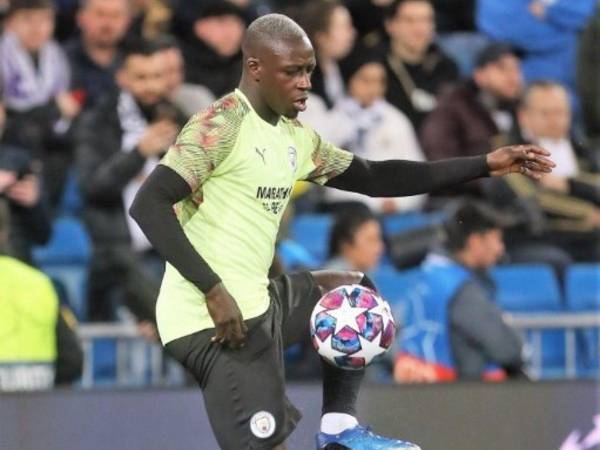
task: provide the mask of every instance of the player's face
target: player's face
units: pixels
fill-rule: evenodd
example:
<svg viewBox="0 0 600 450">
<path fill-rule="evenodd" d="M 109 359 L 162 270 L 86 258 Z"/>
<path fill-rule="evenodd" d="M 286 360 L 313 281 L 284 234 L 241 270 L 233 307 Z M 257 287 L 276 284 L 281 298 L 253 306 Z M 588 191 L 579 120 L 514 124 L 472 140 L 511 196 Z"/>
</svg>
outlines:
<svg viewBox="0 0 600 450">
<path fill-rule="evenodd" d="M 520 120 L 522 127 L 535 137 L 557 139 L 565 138 L 568 134 L 571 121 L 571 114 L 568 96 L 564 89 L 557 87 L 552 87 L 548 88 L 534 88 L 528 97 L 526 106 L 520 113 Z"/>
<path fill-rule="evenodd" d="M 15 34 L 25 49 L 32 52 L 38 51 L 43 45 L 51 39 L 54 29 L 54 13 L 52 9 L 22 9 L 14 13 L 9 19 L 6 27 Z"/>
<path fill-rule="evenodd" d="M 361 225 L 354 234 L 352 242 L 344 244 L 342 249 L 342 253 L 345 259 L 349 262 L 353 269 L 364 271 L 370 270 L 378 264 L 384 249 L 383 241 L 381 237 L 381 229 L 379 223 L 375 220 L 369 220 Z"/>
<path fill-rule="evenodd" d="M 384 66 L 376 62 L 363 65 L 351 78 L 348 86 L 350 95 L 364 107 L 369 107 L 377 100 L 384 96 L 386 87 L 386 74 Z"/>
<path fill-rule="evenodd" d="M 298 42 L 287 44 L 283 44 L 265 53 L 260 62 L 260 84 L 261 94 L 270 108 L 277 114 L 290 118 L 296 118 L 298 113 L 306 109 L 306 99 L 311 86 L 311 76 L 316 64 L 313 48 L 307 37 Z"/>
<path fill-rule="evenodd" d="M 122 69 L 118 71 L 117 80 L 120 87 L 130 92 L 141 104 L 149 106 L 154 105 L 165 96 L 166 90 L 166 82 L 164 74 L 163 59 L 159 52 L 149 56 L 141 55 L 132 55 L 128 57 Z"/>
</svg>

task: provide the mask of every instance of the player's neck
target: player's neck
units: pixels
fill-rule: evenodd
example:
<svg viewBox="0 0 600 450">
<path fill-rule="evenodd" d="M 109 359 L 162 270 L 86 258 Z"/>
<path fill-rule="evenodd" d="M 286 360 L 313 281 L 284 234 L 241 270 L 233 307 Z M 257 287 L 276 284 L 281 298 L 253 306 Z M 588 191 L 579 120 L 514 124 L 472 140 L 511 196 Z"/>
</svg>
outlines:
<svg viewBox="0 0 600 450">
<path fill-rule="evenodd" d="M 275 126 L 279 121 L 280 115 L 276 114 L 262 99 L 257 90 L 243 79 L 242 80 L 239 86 L 239 90 L 244 94 L 252 106 L 255 112 L 265 121 Z"/>
</svg>

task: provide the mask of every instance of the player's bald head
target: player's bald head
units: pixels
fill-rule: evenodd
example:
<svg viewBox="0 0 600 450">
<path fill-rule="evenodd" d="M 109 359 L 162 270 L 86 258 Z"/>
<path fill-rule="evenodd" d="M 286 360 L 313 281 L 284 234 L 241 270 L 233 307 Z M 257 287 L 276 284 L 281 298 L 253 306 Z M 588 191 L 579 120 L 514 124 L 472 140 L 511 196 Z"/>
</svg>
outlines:
<svg viewBox="0 0 600 450">
<path fill-rule="evenodd" d="M 303 43 L 310 46 L 310 41 L 306 33 L 297 23 L 287 16 L 280 14 L 268 14 L 260 17 L 251 23 L 246 32 L 242 45 L 242 50 L 245 58 L 252 57 L 256 57 L 260 58 L 265 52 L 276 52 L 284 46 L 290 46 Z"/>
</svg>

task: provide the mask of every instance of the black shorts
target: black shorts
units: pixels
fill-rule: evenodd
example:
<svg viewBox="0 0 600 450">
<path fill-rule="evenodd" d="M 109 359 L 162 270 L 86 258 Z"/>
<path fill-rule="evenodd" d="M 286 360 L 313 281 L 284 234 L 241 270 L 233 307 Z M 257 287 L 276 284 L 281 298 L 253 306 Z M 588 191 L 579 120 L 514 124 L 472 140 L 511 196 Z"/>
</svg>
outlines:
<svg viewBox="0 0 600 450">
<path fill-rule="evenodd" d="M 283 352 L 286 347 L 304 339 L 309 330 L 309 320 L 313 308 L 322 294 L 309 271 L 290 274 L 272 279 L 269 286 L 270 307 L 263 315 L 246 321 L 248 331 L 246 347 L 235 351 L 210 343 L 215 329 L 208 329 L 174 340 L 166 345 L 167 350 L 193 374 L 203 391 L 205 405 L 214 434 L 222 450 L 270 449 L 284 442 L 294 429 L 302 414 L 293 406 L 285 394 Z"/>
</svg>

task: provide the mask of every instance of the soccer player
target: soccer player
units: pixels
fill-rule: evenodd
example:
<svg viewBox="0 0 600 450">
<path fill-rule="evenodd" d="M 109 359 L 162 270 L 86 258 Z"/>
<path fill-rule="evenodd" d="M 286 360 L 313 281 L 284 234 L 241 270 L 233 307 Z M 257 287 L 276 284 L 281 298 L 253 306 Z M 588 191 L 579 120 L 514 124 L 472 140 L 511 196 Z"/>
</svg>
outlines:
<svg viewBox="0 0 600 450">
<path fill-rule="evenodd" d="M 267 279 L 279 223 L 295 181 L 303 180 L 378 197 L 419 194 L 479 177 L 519 172 L 536 179 L 554 166 L 546 151 L 534 146 L 505 147 L 486 155 L 427 163 L 396 160 L 371 163 L 323 141 L 316 133 L 296 120 L 297 113 L 304 110 L 315 60 L 313 48 L 303 29 L 285 15 L 271 14 L 260 17 L 248 27 L 243 43 L 244 67 L 239 88 L 192 117 L 162 161 L 141 187 L 130 211 L 152 243 L 168 262 L 157 304 L 157 323 L 163 345 L 193 374 L 202 389 L 209 418 L 218 443 L 223 450 L 280 449 L 300 418 L 300 413 L 285 396 L 282 350 L 307 334 L 310 312 L 322 293 L 343 284 L 358 283 L 373 287 L 367 277 L 357 272 L 304 272 Z M 355 417 L 355 404 L 363 372 L 345 371 L 323 363 L 323 414 L 317 440 L 317 449 L 404 449 L 419 450 L 414 444 L 380 436 L 359 425 Z"/>
</svg>

